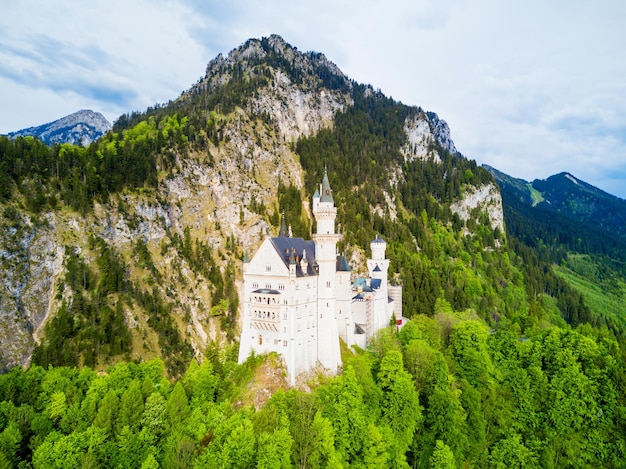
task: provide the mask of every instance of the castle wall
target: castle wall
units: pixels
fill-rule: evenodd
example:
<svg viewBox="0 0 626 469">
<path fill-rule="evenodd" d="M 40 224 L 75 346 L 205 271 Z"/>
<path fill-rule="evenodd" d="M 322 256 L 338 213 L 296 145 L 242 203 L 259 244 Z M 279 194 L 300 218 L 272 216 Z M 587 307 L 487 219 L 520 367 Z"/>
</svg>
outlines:
<svg viewBox="0 0 626 469">
<path fill-rule="evenodd" d="M 393 314 L 397 324 L 397 320 L 402 320 L 402 286 L 389 285 L 388 288 L 389 297 L 393 298 Z"/>
</svg>

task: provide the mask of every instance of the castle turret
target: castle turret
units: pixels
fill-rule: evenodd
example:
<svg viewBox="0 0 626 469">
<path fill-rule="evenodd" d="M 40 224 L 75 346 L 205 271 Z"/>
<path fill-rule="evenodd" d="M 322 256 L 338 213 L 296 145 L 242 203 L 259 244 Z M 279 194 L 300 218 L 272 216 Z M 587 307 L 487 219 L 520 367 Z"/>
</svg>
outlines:
<svg viewBox="0 0 626 469">
<path fill-rule="evenodd" d="M 318 358 L 321 364 L 332 372 L 336 372 L 341 363 L 338 331 L 335 313 L 337 244 L 341 237 L 340 234 L 335 233 L 335 221 L 337 212 L 332 195 L 331 189 L 326 170 L 319 191 L 315 193 L 313 199 L 313 212 L 317 225 L 317 229 L 313 237 L 315 244 L 315 257 L 318 264 L 318 336 Z"/>
<path fill-rule="evenodd" d="M 372 254 L 371 258 L 367 260 L 367 264 L 369 275 L 371 279 L 376 279 L 377 289 L 376 301 L 379 303 L 375 307 L 376 314 L 373 320 L 374 329 L 376 330 L 386 326 L 389 322 L 392 311 L 387 309 L 388 297 L 388 270 L 390 261 L 385 258 L 386 242 L 377 234 L 375 239 L 371 241 L 370 246 Z"/>
<path fill-rule="evenodd" d="M 372 255 L 370 259 L 367 260 L 367 265 L 370 277 L 372 278 L 381 279 L 386 285 L 387 281 L 387 276 L 389 264 L 389 260 L 385 258 L 386 246 L 386 242 L 378 235 L 376 235 L 375 239 L 371 241 L 370 246 Z"/>
</svg>

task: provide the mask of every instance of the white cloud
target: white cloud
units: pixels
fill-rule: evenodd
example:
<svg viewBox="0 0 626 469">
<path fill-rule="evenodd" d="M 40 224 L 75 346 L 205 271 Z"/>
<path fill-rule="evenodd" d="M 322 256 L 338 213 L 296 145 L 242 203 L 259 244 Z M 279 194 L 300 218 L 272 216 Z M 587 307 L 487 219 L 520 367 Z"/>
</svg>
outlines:
<svg viewBox="0 0 626 469">
<path fill-rule="evenodd" d="M 10 113 L 3 112 L 0 121 L 0 132 L 41 123 L 32 116 L 50 115 L 42 109 L 59 105 L 59 97 L 65 97 L 68 105 L 59 106 L 55 119 L 75 110 L 68 107 L 76 101 L 67 97 L 79 93 L 87 103 L 94 104 L 111 119 L 131 109 L 143 109 L 152 104 L 174 98 L 201 76 L 205 59 L 202 47 L 187 33 L 186 27 L 195 24 L 194 16 L 182 4 L 169 2 L 154 3 L 145 1 L 129 2 L 116 0 L 89 2 L 41 2 L 33 1 L 15 2 L 4 6 L 0 27 L 0 39 L 2 46 L 0 53 L 0 76 L 17 86 L 24 86 L 36 92 L 41 101 L 29 99 Z"/>
</svg>

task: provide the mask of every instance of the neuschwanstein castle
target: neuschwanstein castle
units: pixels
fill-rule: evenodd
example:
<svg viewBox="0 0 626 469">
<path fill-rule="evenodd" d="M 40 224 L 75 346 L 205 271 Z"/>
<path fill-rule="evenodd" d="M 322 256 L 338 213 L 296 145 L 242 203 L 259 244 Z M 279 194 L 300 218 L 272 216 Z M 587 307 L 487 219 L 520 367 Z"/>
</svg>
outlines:
<svg viewBox="0 0 626 469">
<path fill-rule="evenodd" d="M 312 241 L 291 237 L 283 219 L 279 236 L 266 238 L 252 259 L 244 259 L 243 272 L 243 321 L 238 362 L 243 362 L 253 351 L 258 354 L 276 352 L 284 357 L 291 385 L 295 384 L 298 375 L 320 365 L 334 374 L 341 365 L 340 338 L 349 346 L 357 345 L 363 348 L 376 331 L 389 325 L 392 315 L 397 322 L 401 320 L 401 287 L 388 285 L 387 272 L 390 262 L 385 258 L 386 242 L 378 236 L 371 242 L 371 258 L 367 260 L 368 277 L 351 279 L 351 270 L 344 256 L 337 254 L 337 244 L 341 237 L 335 230 L 336 209 L 326 171 L 321 184 L 313 197 L 313 214 L 318 225 Z"/>
</svg>

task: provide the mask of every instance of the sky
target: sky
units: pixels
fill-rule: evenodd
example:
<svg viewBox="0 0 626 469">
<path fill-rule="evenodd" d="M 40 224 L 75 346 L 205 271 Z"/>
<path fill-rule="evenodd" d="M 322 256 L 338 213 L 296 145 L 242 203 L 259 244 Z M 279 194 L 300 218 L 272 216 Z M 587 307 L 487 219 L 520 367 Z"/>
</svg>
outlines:
<svg viewBox="0 0 626 469">
<path fill-rule="evenodd" d="M 626 3 L 622 0 L 318 0 L 230 0 L 89 0 L 25 0 L 3 3 L 0 19 L 0 134 L 50 122 L 81 109 L 100 111 L 111 123 L 122 114 L 174 99 L 204 75 L 207 63 L 221 53 L 225 55 L 249 39 L 278 34 L 298 50 L 321 52 L 353 80 L 370 85 L 400 102 L 433 111 L 448 123 L 457 149 L 467 157 L 528 181 L 564 171 L 626 200 Z"/>
</svg>

